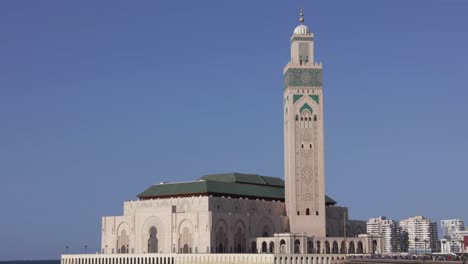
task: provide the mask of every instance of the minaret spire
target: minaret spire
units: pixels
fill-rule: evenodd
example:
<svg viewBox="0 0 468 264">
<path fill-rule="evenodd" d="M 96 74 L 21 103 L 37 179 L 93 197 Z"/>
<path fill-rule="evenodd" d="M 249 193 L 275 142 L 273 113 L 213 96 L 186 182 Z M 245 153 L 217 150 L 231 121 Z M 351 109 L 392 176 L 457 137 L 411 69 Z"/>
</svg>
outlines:
<svg viewBox="0 0 468 264">
<path fill-rule="evenodd" d="M 304 22 L 303 9 L 301 7 L 300 12 L 300 16 L 299 21 L 302 25 Z"/>
</svg>

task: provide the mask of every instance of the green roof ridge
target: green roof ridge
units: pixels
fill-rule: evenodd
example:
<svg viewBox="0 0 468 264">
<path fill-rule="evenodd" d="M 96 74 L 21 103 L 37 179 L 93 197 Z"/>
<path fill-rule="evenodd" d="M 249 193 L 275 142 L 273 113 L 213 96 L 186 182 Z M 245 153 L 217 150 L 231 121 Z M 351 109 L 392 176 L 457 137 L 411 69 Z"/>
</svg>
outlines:
<svg viewBox="0 0 468 264">
<path fill-rule="evenodd" d="M 197 181 L 179 182 L 155 184 L 138 195 L 139 198 L 166 197 L 171 197 L 184 195 L 209 194 L 239 197 L 243 197 L 278 200 L 284 201 L 285 197 L 284 190 L 284 182 L 281 178 L 269 176 L 264 176 L 256 174 L 249 174 L 233 172 L 231 173 L 211 174 L 202 176 Z M 326 205 L 338 203 L 328 196 L 325 196 Z"/>
</svg>

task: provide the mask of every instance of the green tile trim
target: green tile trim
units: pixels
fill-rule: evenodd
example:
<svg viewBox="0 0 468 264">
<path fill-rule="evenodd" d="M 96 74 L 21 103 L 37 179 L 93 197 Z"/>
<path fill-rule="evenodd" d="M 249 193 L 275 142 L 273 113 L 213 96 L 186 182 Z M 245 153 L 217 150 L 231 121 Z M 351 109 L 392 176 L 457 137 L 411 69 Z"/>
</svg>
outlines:
<svg viewBox="0 0 468 264">
<path fill-rule="evenodd" d="M 317 95 L 309 95 L 318 105 L 319 103 L 319 96 Z"/>
<path fill-rule="evenodd" d="M 322 87 L 322 69 L 298 68 L 289 68 L 284 74 L 284 89 L 291 86 L 294 87 Z"/>
<path fill-rule="evenodd" d="M 303 110 L 307 109 L 311 112 L 309 113 L 313 113 L 313 111 L 311 107 L 306 103 L 300 108 L 300 111 L 302 114 Z"/>
<path fill-rule="evenodd" d="M 295 102 L 300 99 L 303 95 L 298 94 L 294 94 L 296 95 L 293 95 L 293 103 L 297 103 Z"/>
</svg>

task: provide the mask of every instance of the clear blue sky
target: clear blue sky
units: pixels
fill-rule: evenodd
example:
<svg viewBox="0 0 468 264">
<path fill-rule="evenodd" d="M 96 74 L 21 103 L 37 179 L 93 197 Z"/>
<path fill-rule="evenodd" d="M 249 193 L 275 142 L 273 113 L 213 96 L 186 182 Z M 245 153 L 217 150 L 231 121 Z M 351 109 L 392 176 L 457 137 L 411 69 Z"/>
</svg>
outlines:
<svg viewBox="0 0 468 264">
<path fill-rule="evenodd" d="M 0 260 L 58 258 L 68 244 L 71 253 L 99 250 L 101 216 L 122 214 L 122 201 L 132 199 L 150 185 L 164 181 L 188 181 L 205 174 L 236 171 L 283 177 L 282 68 L 289 60 L 289 38 L 297 23 L 299 7 L 304 7 L 306 23 L 315 34 L 316 59 L 324 63 L 326 158 L 326 192 L 342 205 L 349 206 L 352 219 L 363 219 L 384 215 L 396 220 L 421 214 L 435 220 L 457 217 L 468 221 L 467 200 L 468 172 L 468 0 L 335 1 L 60 1 L 0 1 Z"/>
</svg>

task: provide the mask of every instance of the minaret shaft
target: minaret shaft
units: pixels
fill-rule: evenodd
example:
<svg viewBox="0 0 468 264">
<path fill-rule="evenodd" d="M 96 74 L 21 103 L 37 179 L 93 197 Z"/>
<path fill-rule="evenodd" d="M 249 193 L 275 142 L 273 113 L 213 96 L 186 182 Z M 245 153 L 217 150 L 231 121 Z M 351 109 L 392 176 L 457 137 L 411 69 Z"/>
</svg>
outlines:
<svg viewBox="0 0 468 264">
<path fill-rule="evenodd" d="M 322 65 L 314 63 L 313 50 L 313 35 L 305 25 L 301 24 L 294 31 L 291 41 L 291 59 L 284 69 L 284 129 L 286 208 L 290 223 L 290 232 L 295 233 L 304 233 L 320 237 L 326 237 L 325 202 L 324 157 L 323 108 L 322 73 Z"/>
</svg>

